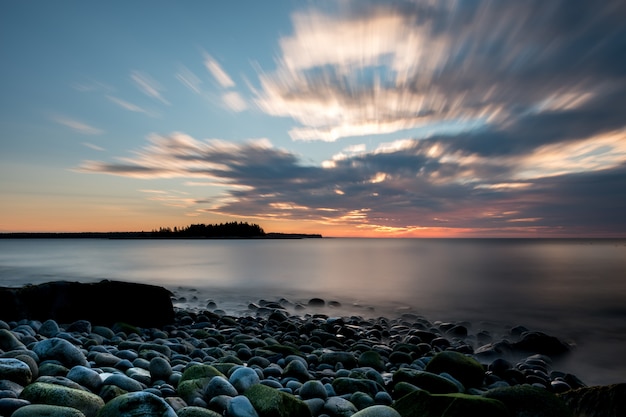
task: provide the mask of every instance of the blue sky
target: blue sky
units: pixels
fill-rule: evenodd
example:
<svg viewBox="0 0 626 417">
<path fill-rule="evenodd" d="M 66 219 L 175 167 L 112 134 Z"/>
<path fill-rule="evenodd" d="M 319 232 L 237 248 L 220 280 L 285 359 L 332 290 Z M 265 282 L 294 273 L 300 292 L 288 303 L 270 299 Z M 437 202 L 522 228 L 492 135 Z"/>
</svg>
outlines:
<svg viewBox="0 0 626 417">
<path fill-rule="evenodd" d="M 338 236 L 625 236 L 626 199 L 626 54 L 626 6 L 621 2 L 556 1 L 552 2 L 428 1 L 387 2 L 342 0 L 314 2 L 281 1 L 189 2 L 38 2 L 8 1 L 0 3 L 0 196 L 0 231 L 150 230 L 157 227 L 240 220 L 255 222 L 272 231 L 309 231 Z"/>
</svg>

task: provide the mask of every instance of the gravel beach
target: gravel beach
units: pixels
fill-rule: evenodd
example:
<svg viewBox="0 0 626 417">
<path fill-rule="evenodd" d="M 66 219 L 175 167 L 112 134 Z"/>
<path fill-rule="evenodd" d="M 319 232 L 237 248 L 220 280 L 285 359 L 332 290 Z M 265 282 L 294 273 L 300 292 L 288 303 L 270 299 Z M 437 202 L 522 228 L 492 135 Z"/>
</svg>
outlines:
<svg viewBox="0 0 626 417">
<path fill-rule="evenodd" d="M 208 303 L 206 309 L 175 309 L 174 323 L 159 327 L 137 327 L 130 323 L 119 322 L 107 327 L 82 320 L 64 324 L 53 320 L 0 321 L 0 417 L 42 416 L 227 416 L 231 417 L 272 416 L 388 417 L 477 415 L 486 416 L 528 416 L 621 415 L 626 384 L 589 388 L 578 377 L 552 366 L 556 358 L 569 353 L 572 346 L 552 336 L 516 325 L 499 336 L 475 327 L 472 323 L 438 322 L 410 313 L 390 317 L 332 316 L 315 312 L 329 303 L 324 299 L 313 299 L 302 305 L 282 299 L 274 301 L 260 300 L 237 314 L 227 313 L 215 303 Z"/>
</svg>

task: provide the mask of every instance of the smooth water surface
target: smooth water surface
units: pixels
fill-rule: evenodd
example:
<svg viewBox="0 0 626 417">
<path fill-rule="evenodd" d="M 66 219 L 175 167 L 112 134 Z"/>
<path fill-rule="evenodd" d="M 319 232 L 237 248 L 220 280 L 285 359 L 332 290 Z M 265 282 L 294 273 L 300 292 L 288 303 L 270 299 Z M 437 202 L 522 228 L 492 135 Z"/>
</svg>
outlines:
<svg viewBox="0 0 626 417">
<path fill-rule="evenodd" d="M 336 314 L 357 314 L 365 316 L 386 316 L 405 311 L 415 312 L 432 320 L 470 321 L 476 331 L 483 321 L 524 326 L 574 341 L 579 347 L 566 366 L 589 384 L 626 382 L 626 277 L 626 240 L 420 239 L 314 239 L 292 240 L 194 240 L 14 239 L 0 241 L 0 286 L 15 286 L 61 279 L 87 282 L 108 279 L 142 282 L 164 286 L 202 306 L 209 298 L 228 311 L 264 298 L 274 300 L 282 297 L 302 303 L 313 297 L 339 301 L 344 308 Z"/>
</svg>

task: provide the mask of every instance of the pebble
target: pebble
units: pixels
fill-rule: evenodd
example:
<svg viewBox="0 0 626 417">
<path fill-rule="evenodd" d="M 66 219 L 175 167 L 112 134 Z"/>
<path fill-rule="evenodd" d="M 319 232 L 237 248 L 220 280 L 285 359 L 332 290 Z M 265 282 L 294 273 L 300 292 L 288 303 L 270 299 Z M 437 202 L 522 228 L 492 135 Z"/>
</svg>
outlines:
<svg viewBox="0 0 626 417">
<path fill-rule="evenodd" d="M 496 334 L 473 329 L 469 323 L 435 323 L 412 313 L 393 318 L 331 317 L 318 313 L 317 307 L 330 307 L 332 303 L 315 297 L 307 303 L 293 303 L 287 300 L 251 302 L 247 312 L 237 316 L 225 314 L 214 301 L 212 311 L 177 311 L 176 323 L 160 328 L 139 328 L 128 325 L 102 326 L 81 320 L 66 324 L 50 320 L 42 321 L 0 322 L 0 415 L 18 417 L 38 414 L 59 417 L 157 416 L 212 417 L 223 415 L 230 417 L 256 417 L 268 411 L 249 393 L 260 392 L 276 401 L 271 415 L 281 415 L 280 401 L 308 410 L 312 417 L 403 417 L 393 408 L 400 396 L 418 391 L 442 394 L 459 393 L 478 398 L 492 390 L 526 385 L 539 387 L 552 396 L 585 386 L 575 375 L 553 369 L 552 354 L 561 355 L 567 346 L 555 338 L 517 326 L 505 335 L 506 339 L 498 340 Z M 504 355 L 523 348 L 537 351 L 515 364 Z"/>
</svg>

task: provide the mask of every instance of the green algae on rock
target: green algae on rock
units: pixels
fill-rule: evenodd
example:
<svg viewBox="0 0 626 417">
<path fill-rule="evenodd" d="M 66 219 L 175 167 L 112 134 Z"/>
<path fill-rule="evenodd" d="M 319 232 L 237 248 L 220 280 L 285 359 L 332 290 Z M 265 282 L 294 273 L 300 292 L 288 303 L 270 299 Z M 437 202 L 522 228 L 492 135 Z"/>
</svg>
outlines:
<svg viewBox="0 0 626 417">
<path fill-rule="evenodd" d="M 411 417 L 415 416 L 426 417 L 462 417 L 472 415 L 478 415 L 482 417 L 506 417 L 510 415 L 504 404 L 496 400 L 483 397 L 458 393 L 450 394 L 434 394 L 432 395 L 420 390 L 408 394 L 394 403 L 392 407 L 403 417 Z"/>
<path fill-rule="evenodd" d="M 249 388 L 244 394 L 250 401 L 254 408 L 258 413 L 260 417 L 280 417 L 299 416 L 304 417 L 311 416 L 310 410 L 304 401 L 300 400 L 294 396 L 267 386 L 261 384 L 257 384 Z"/>
</svg>

